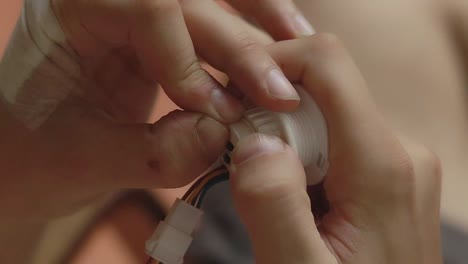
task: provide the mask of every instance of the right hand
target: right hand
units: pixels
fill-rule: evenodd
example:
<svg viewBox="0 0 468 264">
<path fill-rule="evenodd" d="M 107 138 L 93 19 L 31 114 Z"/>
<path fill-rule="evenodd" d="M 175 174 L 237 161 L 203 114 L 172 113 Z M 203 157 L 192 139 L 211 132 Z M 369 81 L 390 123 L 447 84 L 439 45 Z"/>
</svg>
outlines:
<svg viewBox="0 0 468 264">
<path fill-rule="evenodd" d="M 311 208 L 323 207 L 320 201 L 310 200 L 306 191 L 304 170 L 296 154 L 278 138 L 262 135 L 253 135 L 239 142 L 233 153 L 231 172 L 231 184 L 235 204 L 251 237 L 257 262 L 261 264 L 290 263 L 328 264 L 335 263 L 403 263 L 442 264 L 439 227 L 440 207 L 441 169 L 438 159 L 424 147 L 400 138 L 385 123 L 378 111 L 355 64 L 336 38 L 329 35 L 316 35 L 310 38 L 276 43 L 269 47 L 269 52 L 291 80 L 302 84 L 315 99 L 325 115 L 329 127 L 330 168 L 323 184 L 328 208 L 324 213 L 312 213 Z"/>
</svg>

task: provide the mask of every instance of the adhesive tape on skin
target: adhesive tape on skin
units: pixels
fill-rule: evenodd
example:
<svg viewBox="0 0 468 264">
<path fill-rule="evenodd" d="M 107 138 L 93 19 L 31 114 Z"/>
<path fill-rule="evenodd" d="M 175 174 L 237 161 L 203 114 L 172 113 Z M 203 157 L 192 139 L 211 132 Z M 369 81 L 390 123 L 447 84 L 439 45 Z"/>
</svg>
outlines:
<svg viewBox="0 0 468 264">
<path fill-rule="evenodd" d="M 231 138 L 231 142 L 234 146 L 242 138 L 254 133 L 262 133 L 276 136 L 282 139 L 296 151 L 301 160 L 305 170 L 308 185 L 313 185 L 322 181 L 328 169 L 328 138 L 326 121 L 320 109 L 310 95 L 299 85 L 294 85 L 301 98 L 300 106 L 294 112 L 286 113 L 277 113 L 265 110 L 261 108 L 255 108 L 247 111 L 239 122 L 230 125 Z"/>
<path fill-rule="evenodd" d="M 65 44 L 66 38 L 50 6 L 50 0 L 25 0 L 22 12 L 0 65 L 0 79 L 3 83 L 0 87 L 0 96 L 10 112 L 23 122 L 26 126 L 33 129 L 41 125 L 56 108 L 69 94 L 73 90 L 77 90 L 80 73 L 80 67 L 77 61 L 77 57 L 73 50 Z"/>
</svg>

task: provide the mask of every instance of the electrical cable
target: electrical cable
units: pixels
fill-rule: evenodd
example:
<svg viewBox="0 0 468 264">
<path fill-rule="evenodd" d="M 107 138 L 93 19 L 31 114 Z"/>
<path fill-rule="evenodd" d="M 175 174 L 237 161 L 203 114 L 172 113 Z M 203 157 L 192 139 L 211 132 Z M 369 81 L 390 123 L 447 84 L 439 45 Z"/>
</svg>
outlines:
<svg viewBox="0 0 468 264">
<path fill-rule="evenodd" d="M 228 181 L 229 179 L 229 173 L 224 173 L 222 174 L 217 176 L 213 178 L 205 184 L 203 188 L 197 197 L 199 198 L 195 199 L 194 200 L 192 204 L 193 205 L 197 208 L 201 208 L 201 206 L 205 197 L 207 192 L 214 186 L 222 182 Z"/>
<path fill-rule="evenodd" d="M 196 185 L 193 189 L 189 190 L 191 192 L 186 195 L 183 196 L 187 198 L 183 201 L 185 201 L 190 204 L 193 204 L 193 202 L 204 188 L 205 188 L 206 184 L 215 178 L 223 175 L 227 173 L 227 171 L 223 166 L 222 168 L 214 170 L 214 171 L 209 173 L 205 176 L 199 179 L 194 185 Z"/>
<path fill-rule="evenodd" d="M 207 173 L 203 176 L 198 179 L 187 191 L 183 196 L 182 200 L 196 207 L 196 208 L 200 208 L 205 197 L 207 192 L 214 186 L 219 183 L 229 180 L 229 174 L 227 170 L 224 166 L 222 166 L 212 170 L 212 171 Z M 149 257 L 146 264 L 161 264 L 161 262 L 150 257 Z"/>
<path fill-rule="evenodd" d="M 276 136 L 285 141 L 298 155 L 304 168 L 308 185 L 316 185 L 322 181 L 328 170 L 328 130 L 325 118 L 320 109 L 313 99 L 300 84 L 294 84 L 295 88 L 301 98 L 301 102 L 295 111 L 284 113 L 273 112 L 260 107 L 255 107 L 246 111 L 241 119 L 234 123 L 229 125 L 230 141 L 226 147 L 225 152 L 219 161 L 228 167 L 231 161 L 231 154 L 236 144 L 243 138 L 255 133 L 259 133 Z M 175 209 L 180 208 L 196 221 L 201 213 L 200 208 L 208 190 L 218 183 L 229 179 L 229 174 L 225 167 L 216 169 L 210 170 L 210 172 L 202 176 L 191 186 L 182 199 L 187 208 L 176 204 Z M 173 244 L 170 246 L 175 247 L 174 252 L 161 252 L 164 256 L 169 255 L 170 259 L 181 259 L 186 252 L 186 243 L 191 242 L 192 236 L 185 236 L 187 232 L 179 234 L 184 244 L 180 242 L 180 248 Z M 182 214 L 177 223 L 185 223 L 186 215 Z M 168 234 L 167 228 L 177 233 L 178 229 L 173 230 L 161 225 L 161 229 Z M 168 236 L 164 242 L 173 241 L 175 236 Z M 193 232 L 194 227 L 189 225 L 190 232 Z M 158 233 L 155 239 L 157 243 Z"/>
</svg>

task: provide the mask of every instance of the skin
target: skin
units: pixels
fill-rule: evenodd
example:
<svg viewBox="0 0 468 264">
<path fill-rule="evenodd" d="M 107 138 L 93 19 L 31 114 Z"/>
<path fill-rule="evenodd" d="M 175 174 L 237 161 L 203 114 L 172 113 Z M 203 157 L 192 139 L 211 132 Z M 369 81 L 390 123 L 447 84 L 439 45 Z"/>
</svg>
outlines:
<svg viewBox="0 0 468 264">
<path fill-rule="evenodd" d="M 318 32 L 333 32 L 343 41 L 365 77 L 372 95 L 383 114 L 393 129 L 410 138 L 416 139 L 429 147 L 440 157 L 444 173 L 442 197 L 442 215 L 446 221 L 468 231 L 468 210 L 462 209 L 467 198 L 464 188 L 468 183 L 466 159 L 468 155 L 468 106 L 467 73 L 468 57 L 466 56 L 468 48 L 468 6 L 466 1 L 423 0 L 405 1 L 360 1 L 346 2 L 318 0 L 314 1 L 296 0 L 297 4 Z"/>
<path fill-rule="evenodd" d="M 439 228 L 440 222 L 441 163 L 435 154 L 424 146 L 402 137 L 389 126 L 375 104 L 364 80 L 355 64 L 337 37 L 329 34 L 319 34 L 309 38 L 281 42 L 268 46 L 268 51 L 291 80 L 302 83 L 324 112 L 329 127 L 330 159 L 331 168 L 324 183 L 324 187 L 331 210 L 325 213 L 311 213 L 310 209 L 324 206 L 314 200 L 310 201 L 305 185 L 305 175 L 297 155 L 283 142 L 277 138 L 261 135 L 253 135 L 239 142 L 234 150 L 230 169 L 232 193 L 236 207 L 248 231 L 254 247 L 256 262 L 261 263 L 423 263 L 435 264 L 442 263 Z"/>
<path fill-rule="evenodd" d="M 336 33 L 344 43 L 365 77 L 371 94 L 387 122 L 396 132 L 421 141 L 439 156 L 444 174 L 442 188 L 442 216 L 444 220 L 468 231 L 468 210 L 462 210 L 467 199 L 465 188 L 468 183 L 466 161 L 468 145 L 466 134 L 468 134 L 467 117 L 466 84 L 468 53 L 468 5 L 466 1 L 454 0 L 446 1 L 442 0 L 394 1 L 354 1 L 350 2 L 313 0 L 315 1 L 297 0 L 295 2 L 318 31 Z"/>
<path fill-rule="evenodd" d="M 226 12 L 214 1 L 203 1 L 204 9 L 199 9 L 189 1 L 164 0 L 160 1 L 115 1 L 53 0 L 51 6 L 67 38 L 67 45 L 74 49 L 81 72 L 77 81 L 80 89 L 73 92 L 39 128 L 31 131 L 11 115 L 4 104 L 0 104 L 0 144 L 4 150 L 0 155 L 0 167 L 9 174 L 2 174 L 0 208 L 10 213 L 0 220 L 0 244 L 8 246 L 8 250 L 0 251 L 0 263 L 27 263 L 43 226 L 50 220 L 67 214 L 97 197 L 126 188 L 167 188 L 185 186 L 210 166 L 223 150 L 228 136 L 224 123 L 234 121 L 243 113 L 242 103 L 202 68 L 197 54 L 207 54 L 206 49 L 213 51 L 205 60 L 230 74 L 234 83 L 243 88 L 242 92 L 258 103 L 273 110 L 291 111 L 298 103 L 298 97 L 290 82 L 272 87 L 278 80 L 269 80 L 274 69 L 277 78 L 286 78 L 264 47 L 258 44 L 258 32 L 241 19 Z M 292 2 L 271 0 L 262 2 L 267 13 L 261 14 L 262 19 L 270 18 L 279 21 L 271 35 L 280 34 L 291 37 L 312 33 L 297 26 L 288 18 L 300 15 Z M 186 112 L 176 111 L 156 122 L 150 120 L 158 84 Z M 213 47 L 197 41 L 197 34 L 208 34 L 201 26 L 206 14 L 224 12 L 224 16 L 215 18 L 219 27 L 209 33 L 218 37 Z M 235 1 L 234 6 L 246 5 L 241 1 Z M 48 84 L 38 84 L 38 89 Z M 190 23 L 185 24 L 184 15 Z"/>
<path fill-rule="evenodd" d="M 309 208 L 320 206 L 309 199 L 305 184 L 305 173 L 298 157 L 286 144 L 277 138 L 263 135 L 253 135 L 239 142 L 233 153 L 231 172 L 231 187 L 235 204 L 251 238 L 257 263 L 422 263 L 435 264 L 442 263 L 440 245 L 439 219 L 441 176 L 440 162 L 434 154 L 423 146 L 401 138 L 387 125 L 368 92 L 366 84 L 359 71 L 339 40 L 334 35 L 318 34 L 310 38 L 281 42 L 269 46 L 270 55 L 282 66 L 285 73 L 291 80 L 301 82 L 323 111 L 328 124 L 330 151 L 330 167 L 324 185 L 330 210 L 322 215 L 314 215 Z"/>
<path fill-rule="evenodd" d="M 458 159 L 463 155 L 457 155 L 463 153 L 461 150 L 464 145 L 461 135 L 466 128 L 463 121 L 464 112 L 460 110 L 464 104 L 458 95 L 463 86 L 454 56 L 446 56 L 450 59 L 443 61 L 432 61 L 441 66 L 437 74 L 421 74 L 425 77 L 409 81 L 396 73 L 392 74 L 384 69 L 374 67 L 378 61 L 373 63 L 375 54 L 384 55 L 388 62 L 383 65 L 392 65 L 397 69 L 404 66 L 410 69 L 421 68 L 414 64 L 414 60 L 399 62 L 391 58 L 401 58 L 398 53 L 374 51 L 370 53 L 368 48 L 362 47 L 360 34 L 369 35 L 379 32 L 389 33 L 378 28 L 361 27 L 357 24 L 360 20 L 352 18 L 362 17 L 371 21 L 372 17 L 353 12 L 335 12 L 333 4 L 320 1 L 313 3 L 299 2 L 304 8 L 318 30 L 330 30 L 338 33 L 350 49 L 353 56 L 357 57 L 357 62 L 361 69 L 368 78 L 371 90 L 386 118 L 390 119 L 392 125 L 400 131 L 423 137 L 424 141 L 434 144 L 439 137 L 428 135 L 426 126 L 416 127 L 412 125 L 415 119 L 422 120 L 408 115 L 406 110 L 399 112 L 396 103 L 400 98 L 393 99 L 384 92 L 393 89 L 402 89 L 396 94 L 404 94 L 408 91 L 414 91 L 416 87 L 426 87 L 431 91 L 437 91 L 442 87 L 455 87 L 448 90 L 450 100 L 444 101 L 444 106 L 448 106 L 448 110 L 444 110 L 442 114 L 453 117 L 452 125 L 460 129 L 453 129 L 461 134 L 454 137 L 447 137 L 446 141 L 435 147 L 442 157 L 445 171 L 449 170 L 449 177 L 461 171 L 454 166 L 446 165 L 448 160 L 452 157 Z M 396 11 L 403 7 L 408 8 L 418 14 L 417 18 L 426 17 L 428 22 L 433 22 L 437 25 L 445 25 L 446 21 L 419 11 L 427 6 L 426 2 L 416 4 L 409 7 L 402 3 L 397 2 L 394 7 L 395 12 L 390 12 L 389 17 L 396 16 Z M 437 35 L 432 39 L 436 43 L 434 49 L 442 55 L 452 54 L 453 50 L 449 49 L 448 39 L 441 29 L 431 31 Z M 450 7 L 443 5 L 442 11 L 449 10 L 450 16 L 455 15 L 464 21 L 459 8 Z M 439 95 L 424 99 L 421 105 L 440 105 Z M 399 28 L 404 29 L 406 25 L 412 24 L 414 18 L 406 18 Z M 418 105 L 412 101 L 410 105 L 415 105 L 411 113 L 425 112 L 429 108 L 424 108 L 425 111 L 418 110 Z M 423 28 L 431 28 L 423 24 L 416 27 L 416 32 L 421 32 Z M 375 38 L 388 44 L 385 40 L 393 40 L 392 35 L 385 38 Z M 401 30 L 396 35 L 397 39 L 404 41 L 406 36 L 399 36 Z M 351 16 L 347 19 L 338 19 L 332 15 L 339 16 Z M 384 47 L 389 45 L 374 43 L 373 47 Z M 446 143 L 456 148 L 441 147 Z M 462 26 L 464 22 L 457 21 L 457 26 Z M 394 23 L 383 23 L 384 28 Z M 424 123 L 429 126 L 433 122 L 429 120 Z M 349 23 L 354 23 L 356 27 L 348 27 Z M 382 10 L 378 7 L 373 7 L 375 11 Z M 434 43 L 428 40 L 421 44 Z M 406 51 L 407 44 L 400 51 Z M 430 63 L 420 63 L 424 65 L 434 65 Z M 357 9 L 365 7 L 358 4 Z M 435 34 L 424 34 L 431 37 Z M 446 96 L 446 89 L 442 95 Z M 419 44 L 418 48 L 425 46 Z M 433 124 L 435 129 L 439 127 Z M 447 83 L 451 85 L 440 85 Z M 354 28 L 350 32 L 349 28 Z M 456 159 L 453 163 L 458 163 Z"/>
</svg>

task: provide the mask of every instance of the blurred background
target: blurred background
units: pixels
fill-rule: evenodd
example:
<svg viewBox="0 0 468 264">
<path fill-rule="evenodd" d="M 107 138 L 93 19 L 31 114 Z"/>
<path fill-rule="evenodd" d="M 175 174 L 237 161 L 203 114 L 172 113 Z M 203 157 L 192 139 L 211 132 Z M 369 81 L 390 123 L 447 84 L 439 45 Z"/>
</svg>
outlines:
<svg viewBox="0 0 468 264">
<path fill-rule="evenodd" d="M 444 251 L 448 264 L 468 263 L 468 191 L 468 98 L 467 72 L 468 30 L 468 6 L 460 1 L 462 10 L 452 10 L 442 5 L 433 5 L 433 2 L 449 3 L 442 1 L 359 1 L 305 1 L 296 1 L 317 29 L 337 33 L 350 50 L 367 79 L 374 96 L 382 111 L 391 124 L 399 131 L 428 145 L 441 156 L 444 169 L 443 196 L 442 202 Z M 73 249 L 74 254 L 66 254 L 66 262 L 75 264 L 92 263 L 144 263 L 143 243 L 152 232 L 157 222 L 176 196 L 181 194 L 183 190 L 134 192 L 119 195 L 104 206 L 97 206 L 80 215 L 82 221 L 66 220 L 56 226 L 74 224 L 81 227 L 70 233 L 51 232 L 49 242 L 41 251 L 43 263 L 48 263 L 64 252 Z M 20 0 L 0 0 L 0 58 L 17 18 L 22 4 Z M 156 115 L 159 117 L 177 107 L 162 93 L 158 100 Z M 72 235 L 77 242 L 70 245 L 65 242 Z M 84 222 L 93 224 L 82 227 Z M 454 18 L 446 19 L 446 15 Z"/>
</svg>

